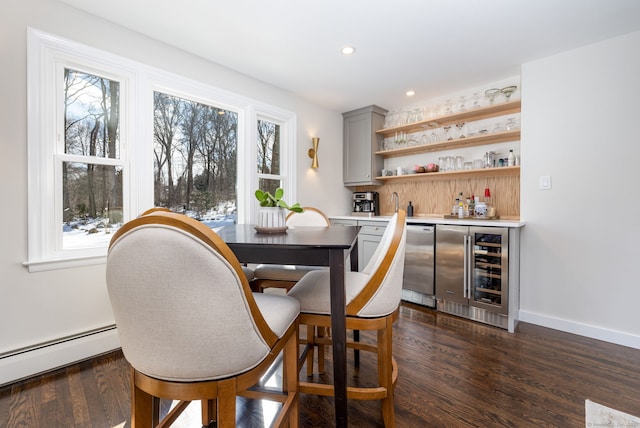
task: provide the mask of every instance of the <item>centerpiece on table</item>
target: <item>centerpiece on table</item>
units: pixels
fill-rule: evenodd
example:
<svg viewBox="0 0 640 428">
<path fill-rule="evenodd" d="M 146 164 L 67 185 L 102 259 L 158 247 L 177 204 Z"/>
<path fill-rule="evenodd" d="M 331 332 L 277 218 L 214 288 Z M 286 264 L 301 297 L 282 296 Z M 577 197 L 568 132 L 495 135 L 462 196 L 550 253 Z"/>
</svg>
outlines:
<svg viewBox="0 0 640 428">
<path fill-rule="evenodd" d="M 284 190 L 278 187 L 273 194 L 259 189 L 255 191 L 255 195 L 260 204 L 258 223 L 256 230 L 260 233 L 279 233 L 287 231 L 286 218 L 286 209 L 297 213 L 301 213 L 305 210 L 297 203 L 289 205 L 283 200 Z"/>
</svg>

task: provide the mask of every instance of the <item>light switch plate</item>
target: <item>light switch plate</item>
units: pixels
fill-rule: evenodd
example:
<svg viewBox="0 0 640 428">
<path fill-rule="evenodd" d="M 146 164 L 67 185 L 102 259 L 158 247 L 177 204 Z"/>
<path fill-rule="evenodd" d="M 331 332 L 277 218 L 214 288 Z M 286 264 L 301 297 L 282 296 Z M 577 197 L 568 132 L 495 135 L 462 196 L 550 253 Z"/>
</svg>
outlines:
<svg viewBox="0 0 640 428">
<path fill-rule="evenodd" d="M 540 176 L 539 183 L 539 188 L 542 190 L 547 190 L 551 189 L 551 177 L 549 176 Z"/>
</svg>

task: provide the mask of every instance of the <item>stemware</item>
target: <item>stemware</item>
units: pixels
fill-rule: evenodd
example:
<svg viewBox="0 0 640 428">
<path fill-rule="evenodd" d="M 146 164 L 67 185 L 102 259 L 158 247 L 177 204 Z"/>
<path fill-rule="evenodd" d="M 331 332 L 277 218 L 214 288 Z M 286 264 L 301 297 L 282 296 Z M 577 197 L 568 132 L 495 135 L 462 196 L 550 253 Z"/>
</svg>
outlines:
<svg viewBox="0 0 640 428">
<path fill-rule="evenodd" d="M 467 110 L 466 105 L 466 100 L 464 96 L 461 96 L 459 100 L 458 112 L 463 112 Z"/>
<path fill-rule="evenodd" d="M 473 96 L 473 101 L 472 108 L 474 109 L 481 108 L 479 101 L 479 97 L 478 93 L 474 93 Z"/>
<path fill-rule="evenodd" d="M 508 118 L 505 125 L 507 131 L 510 131 L 518 129 L 518 125 L 515 118 Z"/>
<path fill-rule="evenodd" d="M 501 89 L 500 91 L 506 98 L 507 103 L 510 99 L 510 96 L 516 91 L 517 87 L 518 86 L 512 85 L 514 86 L 508 86 Z"/>
<path fill-rule="evenodd" d="M 493 105 L 493 103 L 496 98 L 500 93 L 500 89 L 496 88 L 492 88 L 485 91 L 485 95 L 489 100 L 490 104 Z"/>
<path fill-rule="evenodd" d="M 452 140 L 453 140 L 453 137 L 450 132 L 451 128 L 451 125 L 447 125 L 442 128 L 445 130 L 446 139 L 447 141 Z"/>
<path fill-rule="evenodd" d="M 452 105 L 451 101 L 450 100 L 446 100 L 445 104 L 446 108 L 445 109 L 445 113 L 446 115 L 450 115 L 453 114 Z"/>
<path fill-rule="evenodd" d="M 464 131 L 465 122 L 459 122 L 455 124 L 458 129 L 459 134 L 458 138 L 460 138 L 461 139 L 466 137 Z"/>
</svg>

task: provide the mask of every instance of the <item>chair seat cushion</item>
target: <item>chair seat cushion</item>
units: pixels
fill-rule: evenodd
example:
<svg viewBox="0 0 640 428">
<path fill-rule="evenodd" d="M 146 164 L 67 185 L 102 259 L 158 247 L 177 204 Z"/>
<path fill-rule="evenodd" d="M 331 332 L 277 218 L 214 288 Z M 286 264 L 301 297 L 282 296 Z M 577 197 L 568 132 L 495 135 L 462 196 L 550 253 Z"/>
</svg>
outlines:
<svg viewBox="0 0 640 428">
<path fill-rule="evenodd" d="M 254 269 L 250 268 L 251 267 L 242 266 L 242 269 L 246 277 L 248 282 L 250 282 L 254 280 L 255 278 L 255 273 Z"/>
<path fill-rule="evenodd" d="M 257 305 L 265 320 L 273 332 L 274 332 L 280 339 L 298 316 L 300 311 L 300 304 L 296 299 L 286 296 L 258 293 L 253 293 L 254 298 Z"/>
<path fill-rule="evenodd" d="M 255 279 L 264 279 L 295 282 L 300 280 L 306 274 L 312 271 L 319 270 L 328 270 L 328 267 L 316 266 L 290 265 L 273 264 L 259 264 L 254 271 Z"/>
<path fill-rule="evenodd" d="M 328 270 L 318 270 L 307 273 L 287 294 L 300 302 L 300 311 L 304 313 L 327 314 L 331 314 L 330 303 L 330 276 Z M 365 286 L 370 276 L 359 272 L 354 272 L 348 271 L 345 277 L 345 288 L 346 304 L 349 304 L 360 292 Z"/>
</svg>

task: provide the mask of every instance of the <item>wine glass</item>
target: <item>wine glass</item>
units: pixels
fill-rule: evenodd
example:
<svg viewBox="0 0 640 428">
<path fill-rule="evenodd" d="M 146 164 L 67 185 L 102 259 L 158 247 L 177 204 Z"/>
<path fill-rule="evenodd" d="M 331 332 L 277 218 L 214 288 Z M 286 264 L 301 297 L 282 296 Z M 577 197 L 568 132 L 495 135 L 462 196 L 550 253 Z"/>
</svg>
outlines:
<svg viewBox="0 0 640 428">
<path fill-rule="evenodd" d="M 478 93 L 474 93 L 473 96 L 473 101 L 474 99 L 472 106 L 473 109 L 476 109 L 481 107 L 479 103 L 479 97 Z"/>
<path fill-rule="evenodd" d="M 517 87 L 517 86 L 513 85 L 515 86 L 508 86 L 501 89 L 500 92 L 506 97 L 506 101 L 509 102 L 510 98 L 511 95 L 516 91 Z"/>
<path fill-rule="evenodd" d="M 445 105 L 446 106 L 445 113 L 446 115 L 450 115 L 453 114 L 452 105 L 451 101 L 450 100 L 446 100 Z"/>
<path fill-rule="evenodd" d="M 455 124 L 458 129 L 459 134 L 458 138 L 460 138 L 461 139 L 466 137 L 464 131 L 463 127 L 465 126 L 465 122 L 459 122 Z"/>
<path fill-rule="evenodd" d="M 467 110 L 466 105 L 466 100 L 464 96 L 461 96 L 459 100 L 459 103 L 458 112 L 463 112 Z"/>
<path fill-rule="evenodd" d="M 453 140 L 453 138 L 450 132 L 451 128 L 451 125 L 447 125 L 442 128 L 445 130 L 446 139 L 447 141 L 452 140 Z"/>
<path fill-rule="evenodd" d="M 493 105 L 493 103 L 496 98 L 500 93 L 500 89 L 496 88 L 492 88 L 485 91 L 485 95 L 489 100 L 490 104 Z"/>
</svg>

